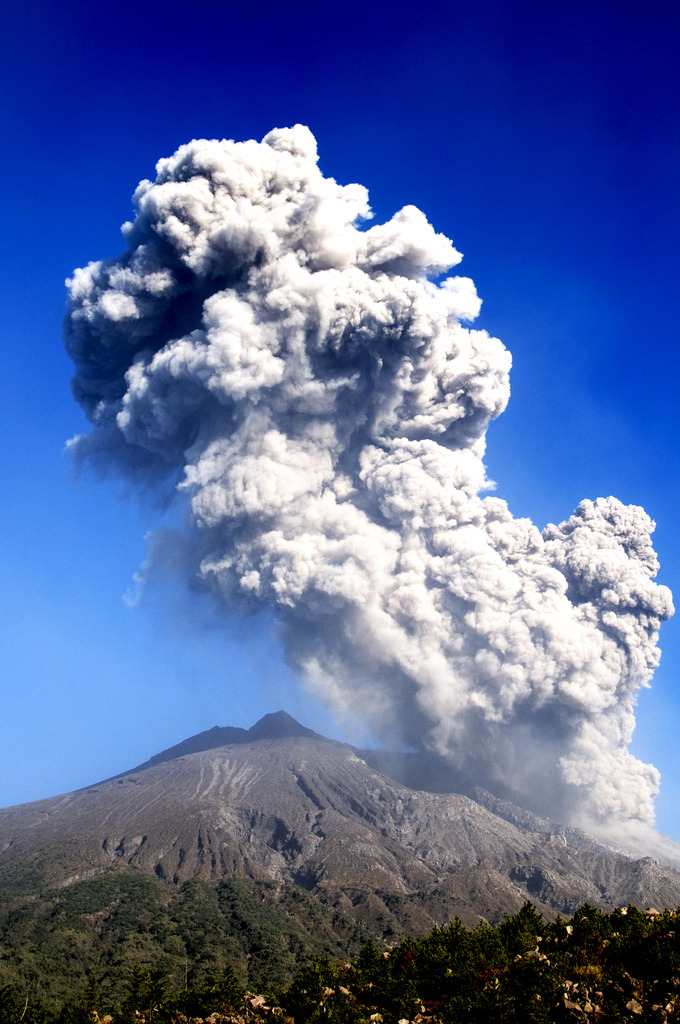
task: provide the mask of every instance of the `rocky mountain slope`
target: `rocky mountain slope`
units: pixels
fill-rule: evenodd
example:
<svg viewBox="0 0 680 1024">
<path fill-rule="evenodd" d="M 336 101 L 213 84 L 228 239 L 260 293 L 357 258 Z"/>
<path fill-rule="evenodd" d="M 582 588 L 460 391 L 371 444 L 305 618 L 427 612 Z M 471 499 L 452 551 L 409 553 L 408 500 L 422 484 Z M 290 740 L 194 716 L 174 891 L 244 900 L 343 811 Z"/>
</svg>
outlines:
<svg viewBox="0 0 680 1024">
<path fill-rule="evenodd" d="M 468 924 L 482 916 L 495 923 L 530 898 L 545 915 L 570 914 L 584 901 L 605 908 L 628 903 L 675 907 L 680 905 L 680 874 L 649 859 L 625 858 L 577 830 L 558 826 L 482 794 L 471 796 L 411 789 L 378 771 L 349 746 L 322 738 L 281 713 L 268 716 L 249 730 L 216 729 L 192 738 L 125 774 L 74 793 L 0 811 L 0 887 L 7 892 L 30 894 L 64 888 L 114 870 L 133 869 L 179 887 L 196 878 L 213 885 L 225 879 L 249 879 L 257 883 L 278 883 L 306 890 L 332 912 L 344 914 L 380 938 L 405 932 L 424 932 L 458 914 Z"/>
</svg>

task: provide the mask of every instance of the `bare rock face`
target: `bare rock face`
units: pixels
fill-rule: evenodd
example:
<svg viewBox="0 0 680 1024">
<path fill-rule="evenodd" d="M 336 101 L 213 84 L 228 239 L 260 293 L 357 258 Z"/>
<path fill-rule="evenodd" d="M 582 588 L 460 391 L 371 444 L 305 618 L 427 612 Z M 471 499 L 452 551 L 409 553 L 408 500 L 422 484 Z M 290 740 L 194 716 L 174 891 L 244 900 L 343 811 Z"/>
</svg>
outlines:
<svg viewBox="0 0 680 1024">
<path fill-rule="evenodd" d="M 583 901 L 607 909 L 624 904 L 680 906 L 680 873 L 647 858 L 636 860 L 621 855 L 574 829 L 566 829 L 481 793 L 475 796 L 410 789 L 371 767 L 352 747 L 322 738 L 282 714 L 267 716 L 250 730 L 216 729 L 178 745 L 127 774 L 70 794 L 0 811 L 0 886 L 38 893 L 123 867 L 132 867 L 179 886 L 196 877 L 215 884 L 226 877 L 290 883 L 310 892 L 326 905 L 346 914 L 378 936 L 425 932 L 458 914 L 467 924 L 484 917 L 493 923 L 516 911 L 528 897 L 546 916 L 570 915 Z"/>
</svg>

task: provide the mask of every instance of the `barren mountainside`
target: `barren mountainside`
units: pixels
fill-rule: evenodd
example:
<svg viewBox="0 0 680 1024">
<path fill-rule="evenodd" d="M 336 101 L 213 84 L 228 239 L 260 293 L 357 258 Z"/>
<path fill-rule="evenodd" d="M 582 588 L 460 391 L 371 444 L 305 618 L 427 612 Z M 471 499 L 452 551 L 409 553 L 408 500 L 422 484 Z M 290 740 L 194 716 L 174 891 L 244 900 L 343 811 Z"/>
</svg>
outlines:
<svg viewBox="0 0 680 1024">
<path fill-rule="evenodd" d="M 606 908 L 624 904 L 680 906 L 680 874 L 647 858 L 627 859 L 574 829 L 563 828 L 480 793 L 476 799 L 464 795 L 411 789 L 369 766 L 352 747 L 318 736 L 281 713 L 268 716 L 250 730 L 216 729 L 199 735 L 121 776 L 66 795 L 0 811 L 0 886 L 16 892 L 45 892 L 127 866 L 179 887 L 196 877 L 212 885 L 224 879 L 246 879 L 301 887 L 330 909 L 345 913 L 378 937 L 401 932 L 424 932 L 457 914 L 468 923 L 476 923 L 481 915 L 493 923 L 519 908 L 528 897 L 548 916 L 571 914 L 583 901 Z"/>
</svg>

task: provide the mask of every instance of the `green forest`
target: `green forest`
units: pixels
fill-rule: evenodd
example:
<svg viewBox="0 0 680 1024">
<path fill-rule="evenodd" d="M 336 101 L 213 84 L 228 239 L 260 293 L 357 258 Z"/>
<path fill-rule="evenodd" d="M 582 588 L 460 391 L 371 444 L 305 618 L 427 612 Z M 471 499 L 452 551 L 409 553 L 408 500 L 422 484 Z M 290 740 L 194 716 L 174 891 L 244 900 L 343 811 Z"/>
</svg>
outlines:
<svg viewBox="0 0 680 1024">
<path fill-rule="evenodd" d="M 495 928 L 485 922 L 469 930 L 458 919 L 422 938 L 404 938 L 390 949 L 365 941 L 354 958 L 314 957 L 301 964 L 290 985 L 264 984 L 258 993 L 246 991 L 243 971 L 224 961 L 196 977 L 187 959 L 183 973 L 143 958 L 128 960 L 117 988 L 106 988 L 94 973 L 86 979 L 81 989 L 58 1003 L 40 995 L 40 986 L 23 980 L 5 982 L 0 991 L 0 1024 L 213 1024 L 236 1019 L 243 1024 L 275 1019 L 283 1024 L 422 1024 L 587 1021 L 610 1024 L 621 1021 L 660 1022 L 680 1021 L 680 911 L 641 911 L 632 906 L 606 914 L 586 904 L 569 920 L 545 921 L 529 902 Z M 11 965 L 4 961 L 4 978 L 11 974 Z"/>
</svg>

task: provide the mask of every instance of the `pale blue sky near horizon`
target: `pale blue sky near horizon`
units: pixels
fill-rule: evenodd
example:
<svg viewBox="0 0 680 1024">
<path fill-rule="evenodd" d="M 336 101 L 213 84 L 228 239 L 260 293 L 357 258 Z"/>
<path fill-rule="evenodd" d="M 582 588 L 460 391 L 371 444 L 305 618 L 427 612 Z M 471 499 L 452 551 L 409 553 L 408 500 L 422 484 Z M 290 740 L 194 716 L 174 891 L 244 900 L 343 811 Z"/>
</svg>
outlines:
<svg viewBox="0 0 680 1024">
<path fill-rule="evenodd" d="M 282 708 L 316 730 L 363 743 L 370 739 L 357 723 L 335 723 L 286 668 L 269 619 L 221 619 L 179 588 L 153 591 L 136 606 L 123 600 L 145 555 L 144 537 L 163 517 L 113 480 L 74 479 L 63 445 L 87 425 L 70 392 L 71 369 L 60 338 L 66 279 L 76 266 L 121 252 L 120 224 L 132 215 L 130 195 L 159 159 L 194 137 L 261 138 L 272 128 L 303 122 L 316 134 L 323 173 L 367 186 L 377 222 L 411 202 L 465 255 L 458 272 L 473 278 L 484 304 L 477 325 L 500 337 L 513 356 L 510 405 L 488 432 L 487 471 L 516 516 L 529 516 L 539 527 L 566 519 L 582 498 L 610 495 L 644 507 L 656 521 L 661 581 L 680 595 L 678 337 L 679 129 L 678 17 L 671 3 L 603 2 L 560 4 L 499 0 L 487 3 L 351 4 L 330 11 L 307 3 L 244 8 L 225 3 L 134 5 L 124 0 L 109 11 L 77 0 L 30 0 L 8 12 L 0 45 L 0 122 L 6 155 L 0 170 L 3 237 L 0 294 L 4 316 L 0 530 L 2 698 L 0 726 L 0 806 L 51 796 L 111 776 L 212 725 L 250 725 L 264 713 Z M 649 690 L 641 691 L 633 751 L 663 772 L 657 819 L 660 831 L 680 840 L 680 619 L 661 627 L 662 661 Z"/>
</svg>

